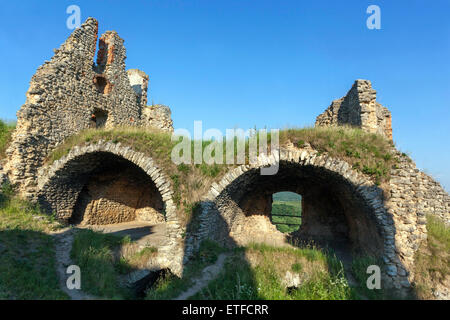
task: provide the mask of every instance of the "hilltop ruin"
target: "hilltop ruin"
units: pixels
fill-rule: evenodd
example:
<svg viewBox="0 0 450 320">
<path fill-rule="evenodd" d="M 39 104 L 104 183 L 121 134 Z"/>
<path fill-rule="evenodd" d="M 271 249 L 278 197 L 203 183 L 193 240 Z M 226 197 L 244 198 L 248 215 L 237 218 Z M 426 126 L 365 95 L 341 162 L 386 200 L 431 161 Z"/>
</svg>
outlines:
<svg viewBox="0 0 450 320">
<path fill-rule="evenodd" d="M 272 194 L 281 191 L 293 191 L 303 195 L 303 222 L 298 235 L 312 240 L 347 241 L 352 249 L 359 249 L 377 256 L 384 262 L 383 277 L 385 283 L 398 289 L 409 288 L 414 280 L 414 254 L 427 235 L 425 215 L 437 215 L 449 224 L 450 197 L 438 183 L 417 168 L 411 160 L 392 146 L 392 155 L 399 163 L 390 169 L 390 178 L 384 190 L 368 175 L 341 159 L 332 157 L 304 145 L 281 146 L 279 159 L 261 154 L 256 164 L 232 167 L 211 184 L 198 205 L 199 213 L 194 227 L 187 225 L 184 212 L 177 207 L 174 194 L 175 184 L 170 170 L 157 164 L 151 155 L 114 141 L 81 142 L 56 161 L 44 163 L 49 154 L 68 139 L 89 128 L 112 128 L 120 126 L 149 127 L 169 133 L 173 130 L 169 107 L 159 105 L 147 107 L 149 78 L 142 70 L 125 70 L 126 54 L 122 39 L 112 30 L 98 37 L 98 22 L 91 17 L 56 50 L 52 59 L 41 66 L 31 80 L 26 102 L 17 113 L 17 126 L 8 149 L 4 171 L 21 195 L 39 203 L 44 210 L 69 223 L 104 224 L 120 223 L 140 219 L 166 225 L 166 238 L 158 248 L 158 268 L 170 268 L 175 274 L 182 274 L 184 265 L 205 239 L 212 239 L 226 246 L 240 245 L 255 239 L 285 240 L 285 236 L 270 225 L 268 205 Z M 351 125 L 392 140 L 391 113 L 376 101 L 376 93 L 368 80 L 357 80 L 345 97 L 334 101 L 324 113 L 317 117 L 316 126 Z M 259 168 L 279 162 L 279 173 L 272 176 L 260 176 Z M 97 58 L 94 62 L 98 43 Z"/>
</svg>

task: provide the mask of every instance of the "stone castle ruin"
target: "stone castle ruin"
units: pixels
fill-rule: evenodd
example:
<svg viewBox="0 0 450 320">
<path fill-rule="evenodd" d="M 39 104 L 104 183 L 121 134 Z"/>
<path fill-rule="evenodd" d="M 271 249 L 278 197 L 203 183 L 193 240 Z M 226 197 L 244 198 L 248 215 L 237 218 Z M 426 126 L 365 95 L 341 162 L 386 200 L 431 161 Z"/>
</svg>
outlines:
<svg viewBox="0 0 450 320">
<path fill-rule="evenodd" d="M 169 131 L 173 130 L 169 108 L 158 105 L 147 108 L 147 94 L 149 78 L 144 72 L 137 70 L 125 70 L 126 51 L 121 38 L 113 31 L 109 31 L 98 38 L 98 22 L 90 17 L 81 27 L 76 29 L 68 39 L 55 51 L 55 55 L 41 66 L 31 80 L 26 101 L 17 114 L 17 126 L 12 143 L 7 151 L 9 176 L 12 183 L 17 185 L 22 193 L 32 198 L 35 192 L 37 169 L 41 167 L 46 156 L 57 146 L 69 137 L 89 128 L 111 127 L 123 125 L 132 126 L 154 126 Z M 98 42 L 97 60 L 94 64 L 94 59 Z"/>
<path fill-rule="evenodd" d="M 125 70 L 126 54 L 122 39 L 112 30 L 98 37 L 98 25 L 96 19 L 90 18 L 56 50 L 52 59 L 41 66 L 31 80 L 26 102 L 17 113 L 17 126 L 8 149 L 3 171 L 21 195 L 39 203 L 44 210 L 55 213 L 60 220 L 75 224 L 98 225 L 140 221 L 164 225 L 164 240 L 158 246 L 158 266 L 182 275 L 183 267 L 204 239 L 211 239 L 227 246 L 245 244 L 249 239 L 282 241 L 286 238 L 269 222 L 271 195 L 282 190 L 300 193 L 303 200 L 302 224 L 297 232 L 299 238 L 333 241 L 346 240 L 353 249 L 359 249 L 380 257 L 385 265 L 383 275 L 385 283 L 398 289 L 410 287 L 414 279 L 414 254 L 427 236 L 426 214 L 434 214 L 449 223 L 450 197 L 438 183 L 417 168 L 411 160 L 393 147 L 392 153 L 398 160 L 398 165 L 391 169 L 387 192 L 383 190 L 368 176 L 356 170 L 344 160 L 331 157 L 309 147 L 281 146 L 279 159 L 262 154 L 256 164 L 233 167 L 210 186 L 199 206 L 198 227 L 189 229 L 175 205 L 170 171 L 157 165 L 151 157 L 128 146 L 110 141 L 101 141 L 73 147 L 64 157 L 51 163 L 44 162 L 48 155 L 66 140 L 86 129 L 125 126 L 147 127 L 169 132 L 173 130 L 170 108 L 160 105 L 148 106 L 149 76 L 139 69 Z M 348 125 L 392 139 L 391 113 L 376 101 L 376 93 L 368 80 L 356 80 L 346 96 L 333 102 L 316 120 L 316 126 L 331 126 Z M 258 169 L 278 161 L 280 170 L 275 176 L 261 176 Z"/>
</svg>

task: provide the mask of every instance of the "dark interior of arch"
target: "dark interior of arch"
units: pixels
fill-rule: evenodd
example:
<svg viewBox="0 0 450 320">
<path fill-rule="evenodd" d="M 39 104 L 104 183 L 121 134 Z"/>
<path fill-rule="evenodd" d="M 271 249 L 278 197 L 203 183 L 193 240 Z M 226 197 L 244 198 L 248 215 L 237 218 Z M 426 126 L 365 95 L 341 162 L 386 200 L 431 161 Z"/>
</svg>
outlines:
<svg viewBox="0 0 450 320">
<path fill-rule="evenodd" d="M 75 224 L 103 225 L 140 220 L 158 223 L 163 221 L 164 204 L 161 195 L 150 177 L 140 168 L 130 161 L 110 153 L 97 152 L 77 159 L 66 174 L 66 183 L 77 189 L 76 199 L 68 223 Z"/>
<path fill-rule="evenodd" d="M 382 251 L 383 244 L 380 228 L 377 224 L 375 216 L 371 209 L 358 194 L 355 187 L 340 175 L 325 169 L 311 166 L 303 166 L 282 161 L 277 175 L 261 175 L 258 169 L 251 170 L 242 175 L 226 188 L 218 198 L 219 207 L 224 205 L 230 200 L 240 208 L 240 212 L 246 216 L 257 215 L 265 215 L 270 216 L 272 205 L 272 194 L 282 191 L 289 191 L 302 195 L 302 204 L 301 225 L 298 231 L 291 233 L 290 237 L 302 243 L 313 242 L 318 245 L 345 246 L 353 252 L 379 256 Z M 229 224 L 240 220 L 235 217 L 224 217 Z M 223 212 L 228 211 L 218 209 Z"/>
</svg>

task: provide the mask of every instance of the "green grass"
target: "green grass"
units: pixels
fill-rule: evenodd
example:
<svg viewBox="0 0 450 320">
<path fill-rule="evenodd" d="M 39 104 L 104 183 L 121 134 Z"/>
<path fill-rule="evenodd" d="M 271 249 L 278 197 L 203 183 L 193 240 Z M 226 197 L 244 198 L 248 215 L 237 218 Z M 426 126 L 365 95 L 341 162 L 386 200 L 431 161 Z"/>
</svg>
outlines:
<svg viewBox="0 0 450 320">
<path fill-rule="evenodd" d="M 301 204 L 301 200 L 287 201 L 274 200 L 272 204 L 271 218 L 272 222 L 277 228 L 281 232 L 286 233 L 290 233 L 298 230 L 301 224 L 301 215 L 302 209 Z"/>
<path fill-rule="evenodd" d="M 288 192 L 278 192 L 274 194 L 273 193 L 272 199 L 273 197 L 273 201 L 297 201 L 295 202 L 301 201 L 302 198 L 301 195 L 300 195 L 296 193 L 287 191 Z"/>
<path fill-rule="evenodd" d="M 14 196 L 10 188 L 6 187 L 0 195 L 0 299 L 68 299 L 67 295 L 59 288 L 55 257 L 55 245 L 53 237 L 47 233 L 58 228 L 52 217 L 42 214 L 38 208 L 25 201 Z"/>
<path fill-rule="evenodd" d="M 450 227 L 445 225 L 445 223 L 439 218 L 428 214 L 427 219 L 427 227 L 428 235 L 427 240 L 423 242 L 421 246 L 415 255 L 415 291 L 419 299 L 430 299 L 434 298 L 432 290 L 440 287 L 450 275 Z"/>
<path fill-rule="evenodd" d="M 199 251 L 195 255 L 184 268 L 182 279 L 173 275 L 168 275 L 160 279 L 147 293 L 147 299 L 152 300 L 162 300 L 173 299 L 193 285 L 192 279 L 200 275 L 202 270 L 207 266 L 216 262 L 219 254 L 227 250 L 218 245 L 212 241 L 206 240 L 201 243 Z"/>
<path fill-rule="evenodd" d="M 239 248 L 235 250 L 233 255 L 227 259 L 224 269 L 216 279 L 210 282 L 208 286 L 191 299 L 209 299 L 220 300 L 224 299 L 241 300 L 261 300 L 296 300 L 309 299 L 316 300 L 325 299 L 338 300 L 355 298 L 354 293 L 343 276 L 343 267 L 336 258 L 319 250 L 311 248 L 298 249 L 285 247 L 281 248 L 272 247 L 264 244 L 253 244 L 243 248 Z M 291 290 L 285 288 L 280 280 L 288 270 L 308 275 L 297 289 Z"/>
<path fill-rule="evenodd" d="M 104 234 L 87 229 L 83 229 L 76 232 L 71 252 L 71 257 L 75 263 L 80 267 L 81 273 L 81 288 L 84 292 L 92 294 L 98 297 L 103 297 L 113 299 L 126 299 L 131 297 L 131 293 L 126 289 L 119 286 L 119 275 L 130 271 L 127 261 L 122 259 L 115 259 L 114 250 L 120 246 L 129 242 L 129 238 L 124 238 L 109 234 Z"/>
<path fill-rule="evenodd" d="M 0 120 L 0 159 L 5 157 L 5 152 L 11 139 L 12 132 L 14 131 L 16 125 L 15 122 L 6 122 L 2 120 Z"/>
<path fill-rule="evenodd" d="M 301 223 L 301 218 L 299 217 L 283 216 L 279 216 L 273 215 L 272 218 L 272 220 L 275 225 L 278 224 L 285 224 L 296 225 L 300 225 Z"/>
</svg>

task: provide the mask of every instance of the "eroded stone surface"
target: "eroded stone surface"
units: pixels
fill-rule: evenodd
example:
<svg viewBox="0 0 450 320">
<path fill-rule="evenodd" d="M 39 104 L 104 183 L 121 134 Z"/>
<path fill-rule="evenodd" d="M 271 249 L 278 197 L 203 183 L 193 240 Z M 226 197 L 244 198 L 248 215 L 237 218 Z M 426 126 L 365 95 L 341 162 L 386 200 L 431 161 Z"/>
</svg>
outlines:
<svg viewBox="0 0 450 320">
<path fill-rule="evenodd" d="M 384 107 L 376 101 L 376 91 L 373 89 L 369 80 L 356 80 L 349 92 L 343 97 L 333 101 L 329 107 L 323 113 L 317 117 L 315 126 L 326 126 L 348 125 L 358 127 L 368 132 L 381 134 L 391 140 L 392 136 L 391 114 L 388 109 Z"/>
</svg>

